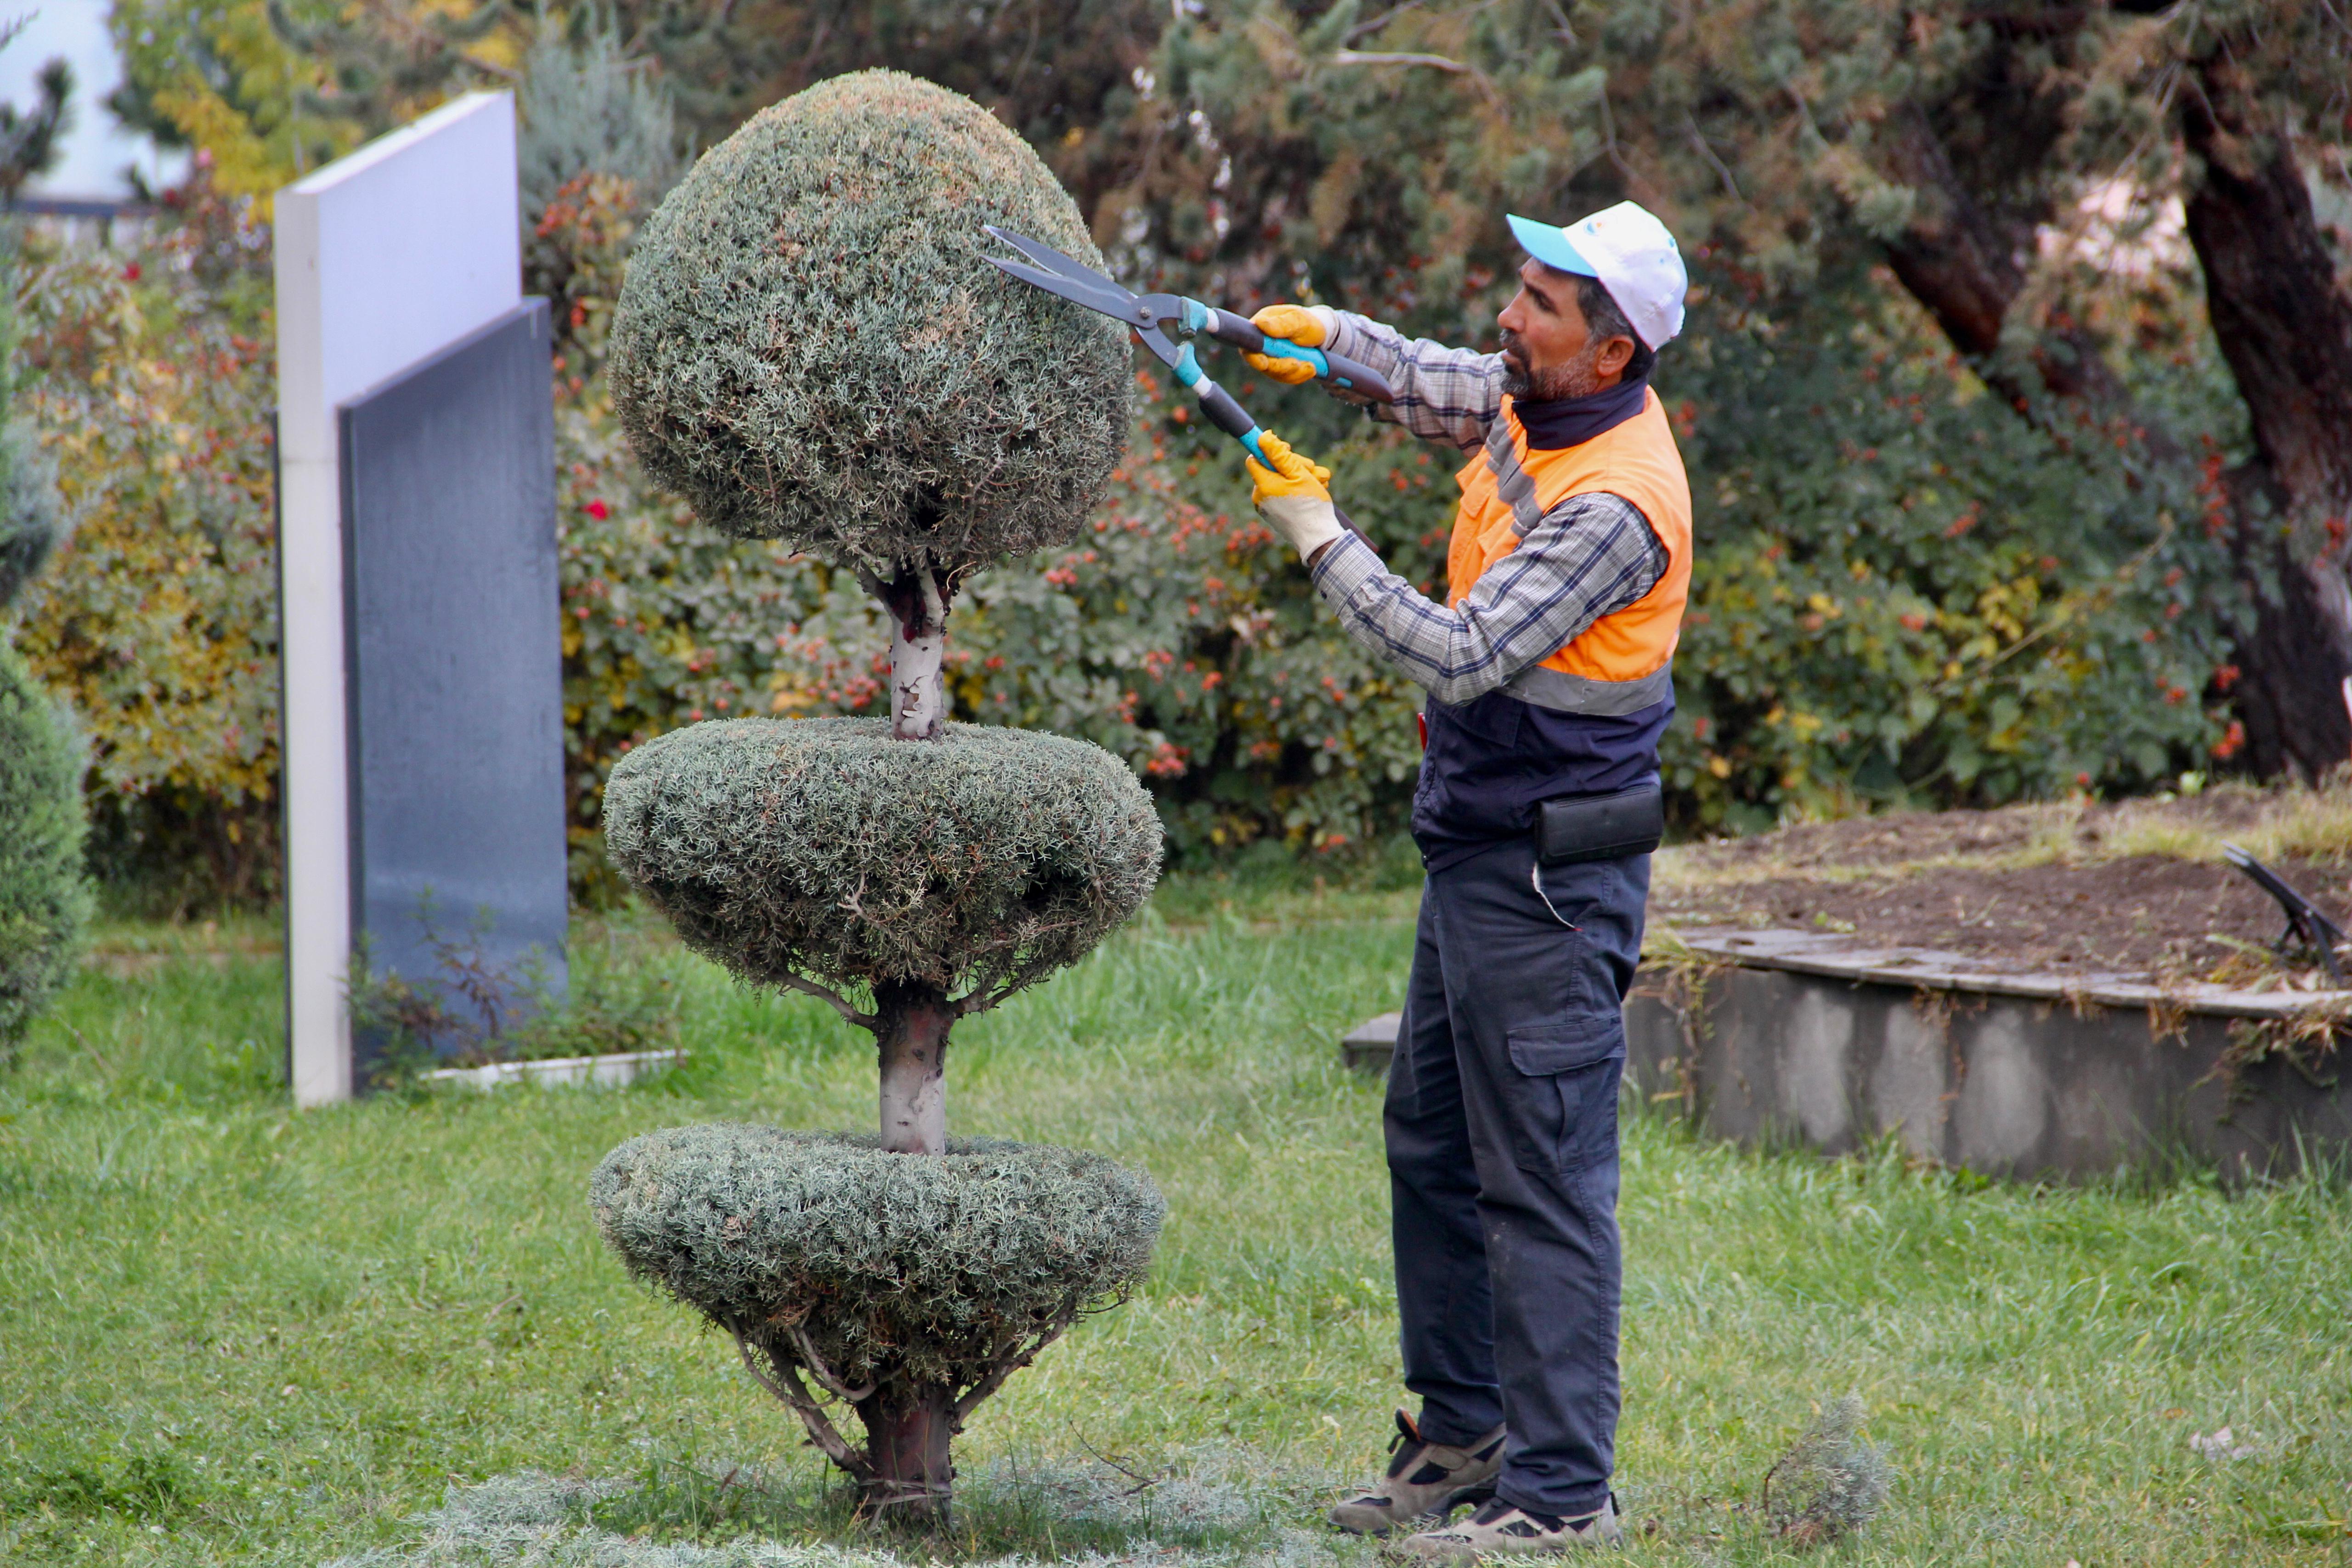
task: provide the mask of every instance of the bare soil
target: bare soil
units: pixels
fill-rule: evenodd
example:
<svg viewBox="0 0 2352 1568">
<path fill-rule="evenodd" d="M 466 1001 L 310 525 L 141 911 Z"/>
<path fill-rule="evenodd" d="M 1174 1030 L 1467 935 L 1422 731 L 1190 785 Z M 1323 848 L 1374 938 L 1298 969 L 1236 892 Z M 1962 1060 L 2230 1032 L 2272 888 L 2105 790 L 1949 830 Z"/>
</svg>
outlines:
<svg viewBox="0 0 2352 1568">
<path fill-rule="evenodd" d="M 2032 972 L 2133 974 L 2231 984 L 2315 984 L 2309 957 L 2284 966 L 2264 952 L 2285 924 L 2276 903 L 2218 856 L 2221 840 L 2250 836 L 2274 815 L 2275 796 L 2234 791 L 2174 802 L 2115 808 L 2032 807 L 1989 812 L 1909 813 L 1795 827 L 1752 838 L 1683 847 L 1662 857 L 1650 904 L 1653 922 L 1672 926 L 1736 925 L 1851 932 L 1874 944 L 1928 948 L 2004 961 Z M 2343 926 L 2352 927 L 2352 865 L 2338 858 L 2284 853 L 2263 861 Z"/>
</svg>

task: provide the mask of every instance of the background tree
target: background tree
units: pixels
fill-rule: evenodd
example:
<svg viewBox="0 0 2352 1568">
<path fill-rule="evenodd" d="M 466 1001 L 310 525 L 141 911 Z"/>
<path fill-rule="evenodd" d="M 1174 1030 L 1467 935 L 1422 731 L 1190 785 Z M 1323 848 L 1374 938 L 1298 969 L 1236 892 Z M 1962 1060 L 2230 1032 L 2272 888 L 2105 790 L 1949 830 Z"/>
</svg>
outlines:
<svg viewBox="0 0 2352 1568">
<path fill-rule="evenodd" d="M 13 103 L 0 103 L 0 200 L 13 201 L 27 180 L 51 168 L 58 154 L 58 141 L 70 126 L 73 78 L 69 64 L 62 57 L 46 61 L 35 78 L 38 100 L 30 110 L 21 110 Z M 29 16 L 0 26 L 0 51 L 8 47 L 31 21 Z"/>
<path fill-rule="evenodd" d="M 74 534 L 21 602 L 17 644 L 44 682 L 79 712 L 91 739 L 92 863 L 124 892 L 168 909 L 271 894 L 277 885 L 278 652 L 268 235 L 246 202 L 222 196 L 204 155 L 137 245 L 120 251 L 37 242 L 22 271 L 21 410 L 58 480 Z"/>
<path fill-rule="evenodd" d="M 92 902 L 81 862 L 86 815 L 80 789 L 85 750 L 68 716 L 12 646 L 17 598 L 52 554 L 65 528 L 49 466 L 33 434 L 16 413 L 16 318 L 12 300 L 17 236 L 9 233 L 0 269 L 0 1066 L 8 1063 L 26 1026 L 73 973 Z"/>
<path fill-rule="evenodd" d="M 108 102 L 117 118 L 166 146 L 201 147 L 214 156 L 214 185 L 226 195 L 266 198 L 281 185 L 473 86 L 517 84 L 521 57 L 534 33 L 531 8 L 489 0 L 457 5 L 419 0 L 110 0 L 110 25 L 125 79 Z"/>
</svg>

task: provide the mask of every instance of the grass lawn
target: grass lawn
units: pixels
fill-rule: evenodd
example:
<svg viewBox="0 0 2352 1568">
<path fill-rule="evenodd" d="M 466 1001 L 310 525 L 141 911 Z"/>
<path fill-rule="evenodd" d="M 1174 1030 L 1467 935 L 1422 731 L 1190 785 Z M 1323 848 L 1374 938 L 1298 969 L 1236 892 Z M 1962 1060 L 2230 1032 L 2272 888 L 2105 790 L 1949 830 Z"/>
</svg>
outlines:
<svg viewBox="0 0 2352 1568">
<path fill-rule="evenodd" d="M 628 1281 L 597 1240 L 582 1194 L 595 1160 L 635 1132 L 704 1118 L 864 1128 L 874 1117 L 872 1051 L 819 1003 L 753 995 L 635 925 L 592 932 L 615 963 L 657 966 L 677 986 L 690 1066 L 633 1090 L 453 1093 L 289 1114 L 278 1090 L 279 974 L 266 951 L 214 960 L 182 949 L 239 945 L 163 929 L 113 933 L 121 957 L 87 972 L 0 1080 L 0 1562 L 499 1562 L 789 1563 L 1097 1552 L 1160 1562 L 1146 1542 L 1241 1561 L 1370 1561 L 1312 1530 L 1322 1491 L 1376 1467 L 1397 1398 L 1377 1086 L 1339 1068 L 1336 1034 L 1399 999 L 1412 924 L 1410 893 L 1247 893 L 1192 882 L 1080 967 L 959 1030 L 950 1063 L 951 1127 L 1093 1147 L 1150 1171 L 1171 1203 L 1154 1276 L 1138 1300 L 1083 1323 L 977 1415 L 958 1450 L 966 1486 L 953 1538 L 892 1542 L 853 1525 L 793 1421 L 745 1377 L 730 1345 Z M 1886 1512 L 1863 1536 L 1812 1554 L 1845 1563 L 2343 1563 L 2352 1550 L 2352 1198 L 2338 1181 L 2226 1194 L 2193 1181 L 2152 1192 L 2005 1188 L 1900 1161 L 1740 1154 L 1638 1116 L 1625 1134 L 1626 1302 L 1621 1491 L 1642 1534 L 1627 1563 L 1758 1563 L 1796 1558 L 1753 1514 L 1763 1472 L 1824 1400 L 1856 1393 L 1899 1475 Z M 2229 1427 L 2220 1459 L 2190 1442 Z"/>
</svg>

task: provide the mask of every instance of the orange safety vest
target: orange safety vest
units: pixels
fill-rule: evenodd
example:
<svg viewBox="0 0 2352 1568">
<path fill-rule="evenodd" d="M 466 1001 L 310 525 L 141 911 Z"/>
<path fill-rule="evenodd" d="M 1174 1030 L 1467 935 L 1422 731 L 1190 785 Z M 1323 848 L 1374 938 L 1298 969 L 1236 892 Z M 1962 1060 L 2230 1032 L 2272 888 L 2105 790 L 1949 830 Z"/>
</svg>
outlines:
<svg viewBox="0 0 2352 1568">
<path fill-rule="evenodd" d="M 1455 476 L 1463 494 L 1448 553 L 1449 604 L 1457 608 L 1484 573 L 1510 553 L 1548 512 L 1570 497 L 1591 492 L 1612 492 L 1638 507 L 1670 556 L 1666 570 L 1642 600 L 1600 618 L 1556 653 L 1512 679 L 1504 693 L 1546 708 L 1597 716 L 1624 716 L 1671 696 L 1671 659 L 1677 643 L 1691 570 L 1692 508 L 1686 476 L 1664 408 L 1654 391 L 1646 389 L 1640 413 L 1583 443 L 1564 448 L 1533 449 L 1507 395 L 1481 453 Z"/>
</svg>

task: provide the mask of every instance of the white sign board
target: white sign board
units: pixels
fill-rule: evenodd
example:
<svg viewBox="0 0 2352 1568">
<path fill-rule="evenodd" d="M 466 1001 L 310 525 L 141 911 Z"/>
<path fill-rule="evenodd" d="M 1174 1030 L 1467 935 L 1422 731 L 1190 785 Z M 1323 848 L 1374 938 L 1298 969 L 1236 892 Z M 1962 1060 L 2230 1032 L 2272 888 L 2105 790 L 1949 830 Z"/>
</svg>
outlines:
<svg viewBox="0 0 2352 1568">
<path fill-rule="evenodd" d="M 285 836 L 289 1076 L 297 1105 L 316 1105 L 350 1097 L 354 1086 L 344 981 L 353 936 L 341 480 L 338 470 L 338 406 L 516 309 L 521 298 L 515 117 L 510 95 L 469 94 L 279 192 L 276 198 L 276 293 L 278 351 Z"/>
</svg>

